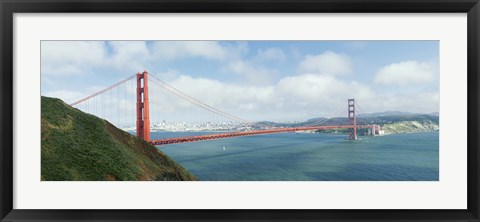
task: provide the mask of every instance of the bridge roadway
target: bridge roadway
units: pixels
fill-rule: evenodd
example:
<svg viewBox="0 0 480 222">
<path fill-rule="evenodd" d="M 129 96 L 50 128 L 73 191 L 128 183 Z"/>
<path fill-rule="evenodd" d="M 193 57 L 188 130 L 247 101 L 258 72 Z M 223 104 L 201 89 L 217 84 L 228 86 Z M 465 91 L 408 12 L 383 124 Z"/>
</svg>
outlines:
<svg viewBox="0 0 480 222">
<path fill-rule="evenodd" d="M 266 134 L 282 133 L 287 132 L 307 131 L 310 130 L 319 130 L 342 129 L 346 129 L 353 128 L 353 125 L 335 125 L 331 126 L 322 126 L 300 127 L 276 128 L 268 129 L 236 132 L 232 132 L 217 134 L 212 134 L 196 136 L 180 137 L 155 140 L 151 140 L 150 143 L 153 145 L 161 145 L 191 142 L 206 140 L 212 140 L 225 138 L 236 137 L 248 136 Z M 373 128 L 375 125 L 357 125 L 357 128 Z"/>
</svg>

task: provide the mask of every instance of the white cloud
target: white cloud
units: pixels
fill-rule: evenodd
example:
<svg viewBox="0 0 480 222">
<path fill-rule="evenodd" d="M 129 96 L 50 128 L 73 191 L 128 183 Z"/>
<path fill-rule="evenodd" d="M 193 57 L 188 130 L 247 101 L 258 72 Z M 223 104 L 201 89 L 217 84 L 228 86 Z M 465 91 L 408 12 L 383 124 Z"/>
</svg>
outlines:
<svg viewBox="0 0 480 222">
<path fill-rule="evenodd" d="M 331 117 L 346 116 L 347 98 L 355 98 L 363 110 L 358 112 L 405 111 L 409 112 L 428 113 L 438 111 L 439 101 L 438 92 L 431 92 L 399 94 L 380 94 L 372 90 L 369 86 L 353 81 L 341 80 L 330 75 L 303 74 L 296 76 L 285 77 L 275 84 L 263 86 L 241 85 L 224 83 L 216 80 L 201 78 L 194 78 L 182 75 L 170 83 L 178 89 L 212 106 L 224 111 L 238 116 L 248 120 L 261 120 L 298 119 L 325 116 Z M 168 109 L 172 112 L 182 110 L 192 110 L 192 105 L 170 94 L 162 92 L 162 98 L 158 99 L 164 104 L 169 104 Z"/>
<path fill-rule="evenodd" d="M 343 116 L 346 106 L 346 99 L 354 96 L 361 100 L 365 98 L 373 97 L 374 93 L 366 86 L 355 82 L 343 81 L 327 75 L 320 75 L 307 74 L 298 76 L 284 78 L 275 84 L 264 86 L 241 85 L 224 83 L 216 80 L 201 78 L 194 78 L 183 75 L 169 83 L 178 89 L 196 98 L 201 101 L 226 112 L 242 117 L 249 120 L 266 120 L 292 118 L 300 119 L 316 117 L 324 115 L 335 116 Z M 165 91 L 153 93 L 159 96 L 158 101 L 170 105 L 156 108 L 168 112 L 178 112 L 192 110 L 194 105 L 192 105 Z"/>
<path fill-rule="evenodd" d="M 273 97 L 273 87 L 271 86 L 262 87 L 254 86 L 244 86 L 233 84 L 229 84 L 214 80 L 203 78 L 194 78 L 187 76 L 181 76 L 170 84 L 190 95 L 194 96 L 200 100 L 210 105 L 219 107 L 234 108 L 238 108 L 243 104 L 250 103 L 259 105 L 270 102 Z"/>
<path fill-rule="evenodd" d="M 118 70 L 125 70 L 130 72 L 134 72 L 143 71 L 147 66 L 147 62 L 153 59 L 151 56 L 148 48 L 145 41 L 109 41 L 108 44 L 112 50 L 112 53 L 110 57 L 104 61 L 104 65 L 109 65 L 114 68 Z"/>
<path fill-rule="evenodd" d="M 340 75 L 348 74 L 352 72 L 352 68 L 351 59 L 348 55 L 344 54 L 340 54 L 329 51 L 324 52 L 324 53 L 316 55 L 309 55 L 305 56 L 304 60 L 299 64 L 299 70 L 302 72 L 319 73 L 323 74 Z"/>
<path fill-rule="evenodd" d="M 286 77 L 274 84 L 260 86 L 232 84 L 205 78 L 194 78 L 177 72 L 168 83 L 183 92 L 209 105 L 231 114 L 251 121 L 266 120 L 304 120 L 310 118 L 324 116 L 331 117 L 346 116 L 347 98 L 355 98 L 362 108 L 361 112 L 402 111 L 426 113 L 438 111 L 439 98 L 437 92 L 431 92 L 400 94 L 379 94 L 372 90 L 369 86 L 353 81 L 342 80 L 330 75 L 305 74 Z M 151 117 L 153 121 L 172 121 L 173 117 L 177 121 L 195 121 L 212 119 L 216 121 L 226 119 L 197 107 L 173 94 L 168 92 L 154 84 L 150 82 L 150 95 Z M 58 92 L 60 98 L 64 98 L 68 93 Z"/>
<path fill-rule="evenodd" d="M 61 63 L 73 63 L 71 62 L 79 63 L 83 62 L 94 63 L 101 63 L 104 61 L 98 60 L 105 57 L 106 52 L 104 46 L 105 46 L 103 42 L 95 41 L 42 41 L 42 58 L 46 61 L 55 61 Z"/>
<path fill-rule="evenodd" d="M 259 85 L 271 84 L 276 74 L 274 70 L 266 68 L 262 66 L 256 65 L 248 61 L 236 60 L 231 62 L 226 66 L 222 68 L 224 72 L 237 74 L 243 76 L 247 79 L 250 84 Z"/>
<path fill-rule="evenodd" d="M 414 61 L 403 61 L 405 62 L 394 63 L 386 66 L 380 69 L 376 74 L 374 81 L 375 83 L 387 85 L 401 85 L 418 84 L 427 83 L 435 80 L 436 76 L 436 71 L 434 66 L 430 63 Z"/>
<path fill-rule="evenodd" d="M 46 77 L 51 76 L 61 76 L 80 75 L 82 74 L 86 71 L 82 69 L 80 65 L 76 64 L 60 64 L 58 65 L 50 63 L 44 63 L 42 66 L 42 73 L 44 73 Z"/>
<path fill-rule="evenodd" d="M 261 65 L 260 61 L 281 61 L 285 59 L 285 54 L 282 49 L 273 48 L 257 51 L 257 57 L 242 61 L 248 49 L 248 43 L 229 44 L 210 41 L 188 42 L 159 42 L 149 43 L 141 41 L 124 43 L 120 42 L 86 42 L 69 42 L 68 47 L 62 43 L 42 45 L 42 74 L 46 74 L 42 81 L 47 82 L 47 77 L 54 78 L 59 75 L 81 75 L 94 68 L 111 68 L 136 72 L 142 70 L 157 59 L 176 59 L 196 57 L 222 62 L 222 71 L 228 74 L 244 77 L 250 83 L 245 85 L 227 83 L 205 78 L 195 78 L 182 74 L 175 70 L 169 70 L 159 76 L 177 88 L 198 99 L 221 110 L 249 120 L 269 120 L 293 118 L 299 119 L 333 115 L 335 111 L 340 110 L 333 116 L 346 116 L 346 99 L 354 97 L 361 105 L 365 112 L 375 112 L 393 110 L 415 112 L 431 112 L 438 111 L 438 92 L 429 92 L 398 94 L 378 94 L 372 87 L 357 82 L 340 79 L 336 76 L 352 73 L 352 64 L 349 56 L 328 51 L 317 55 L 307 55 L 298 67 L 299 74 L 275 80 L 278 74 L 275 70 Z M 375 82 L 381 84 L 402 84 L 425 83 L 435 77 L 436 71 L 431 64 L 411 61 L 387 65 L 377 72 Z M 156 115 L 156 111 L 169 112 L 179 115 L 180 120 L 189 114 L 181 116 L 179 111 L 191 112 L 193 105 L 150 84 L 151 116 L 158 115 L 157 120 L 164 118 L 161 113 Z M 45 93 L 44 95 L 61 98 L 68 103 L 89 94 L 93 89 L 83 89 L 86 93 L 62 90 Z M 133 88 L 127 93 L 133 96 Z"/>
<path fill-rule="evenodd" d="M 44 41 L 42 44 L 42 74 L 49 76 L 55 76 L 78 75 L 85 74 L 94 69 L 99 67 L 106 68 L 112 68 L 116 70 L 124 70 L 128 72 L 142 71 L 157 59 L 174 59 L 190 57 L 200 57 L 213 60 L 219 60 L 234 59 L 249 49 L 246 43 L 229 44 L 223 45 L 214 41 L 159 41 L 153 42 L 151 47 L 144 41 L 110 41 L 106 42 L 102 41 Z"/>
<path fill-rule="evenodd" d="M 279 48 L 268 48 L 264 50 L 263 49 L 259 49 L 258 52 L 257 59 L 261 60 L 278 61 L 284 61 L 286 58 L 286 56 L 283 50 Z"/>
<path fill-rule="evenodd" d="M 154 57 L 171 60 L 180 58 L 193 57 L 200 57 L 213 60 L 224 60 L 232 56 L 231 50 L 242 50 L 244 49 L 239 49 L 245 46 L 239 46 L 239 48 L 231 47 L 233 48 L 224 47 L 219 43 L 215 41 L 157 41 L 153 43 L 152 49 Z"/>
<path fill-rule="evenodd" d="M 313 116 L 319 116 L 320 113 L 334 115 L 332 112 L 338 111 L 338 106 L 346 106 L 346 99 L 355 97 L 357 99 L 362 100 L 374 96 L 374 92 L 367 86 L 353 81 L 347 81 L 341 80 L 329 75 L 304 74 L 297 76 L 287 77 L 283 79 L 278 83 L 277 88 L 279 95 L 276 96 L 283 96 L 286 106 L 292 106 L 297 107 L 303 110 L 309 110 L 318 114 L 316 115 L 312 113 Z"/>
<path fill-rule="evenodd" d="M 42 67 L 42 74 L 46 75 L 57 76 L 79 75 L 87 71 L 89 66 L 95 65 L 99 65 L 105 62 L 106 56 L 107 54 L 104 42 L 94 41 L 42 41 L 41 51 Z"/>
<path fill-rule="evenodd" d="M 274 86 L 268 86 L 261 87 L 255 86 L 248 86 L 226 83 L 215 80 L 203 78 L 193 78 L 189 76 L 181 75 L 176 79 L 169 82 L 169 84 L 196 99 L 225 112 L 251 120 L 252 115 L 274 105 Z M 190 118 L 196 114 L 197 120 L 202 119 L 204 120 L 212 116 L 217 119 L 228 120 L 220 116 L 201 109 L 171 93 L 159 87 L 155 84 L 150 84 L 150 95 L 155 95 L 155 98 L 151 96 L 151 110 L 156 110 L 151 112 L 152 119 L 165 119 L 172 118 L 172 115 L 181 116 L 180 118 Z"/>
<path fill-rule="evenodd" d="M 99 67 L 108 68 L 113 68 L 117 70 L 125 70 L 129 72 L 142 71 L 146 66 L 148 61 L 152 59 L 145 41 L 109 41 L 108 43 L 101 41 L 44 41 L 42 44 L 42 50 L 41 54 L 42 62 L 42 75 L 49 76 L 63 76 L 88 74 L 92 70 Z M 108 46 L 112 51 L 110 54 L 108 51 Z"/>
<path fill-rule="evenodd" d="M 169 82 L 174 80 L 178 78 L 181 74 L 178 70 L 172 69 L 168 69 L 167 71 L 163 72 L 157 72 L 150 75 L 155 75 L 156 77 L 162 79 L 160 80 L 165 81 Z"/>
<path fill-rule="evenodd" d="M 376 112 L 393 110 L 425 113 L 438 111 L 439 97 L 437 92 L 431 92 L 404 94 L 379 94 L 373 91 L 369 86 L 353 81 L 342 80 L 330 75 L 305 74 L 286 77 L 274 84 L 262 86 L 244 85 L 233 84 L 205 78 L 195 78 L 178 73 L 169 84 L 189 95 L 211 106 L 228 113 L 250 121 L 267 120 L 304 120 L 310 118 L 323 116 L 332 117 L 346 117 L 347 98 L 355 98 L 364 110 L 358 112 Z M 152 121 L 171 121 L 228 120 L 220 116 L 201 109 L 150 82 L 150 113 Z M 127 114 L 134 115 L 134 100 L 130 100 L 134 94 L 134 88 L 128 88 L 127 101 L 118 101 L 114 95 L 113 100 L 105 104 L 106 113 L 116 113 L 118 108 L 128 107 Z M 68 103 L 72 102 L 86 95 L 78 92 L 60 90 L 46 93 L 45 95 L 61 98 Z M 97 89 L 88 89 L 90 93 Z M 110 121 L 117 121 L 116 117 Z M 122 91 L 119 95 L 125 95 Z M 118 98 L 123 100 L 123 96 Z"/>
</svg>

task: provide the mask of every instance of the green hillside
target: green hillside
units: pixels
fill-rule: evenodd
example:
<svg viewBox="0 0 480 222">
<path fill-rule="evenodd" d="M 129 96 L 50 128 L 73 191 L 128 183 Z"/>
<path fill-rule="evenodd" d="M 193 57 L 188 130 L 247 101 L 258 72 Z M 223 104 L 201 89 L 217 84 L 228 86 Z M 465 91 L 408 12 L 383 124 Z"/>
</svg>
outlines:
<svg viewBox="0 0 480 222">
<path fill-rule="evenodd" d="M 41 181 L 67 181 L 74 180 L 81 181 L 126 180 L 132 181 L 141 180 L 197 180 L 194 176 L 155 147 L 144 141 L 139 139 L 134 136 L 115 127 L 107 121 L 73 108 L 58 99 L 42 97 L 41 102 Z"/>
</svg>

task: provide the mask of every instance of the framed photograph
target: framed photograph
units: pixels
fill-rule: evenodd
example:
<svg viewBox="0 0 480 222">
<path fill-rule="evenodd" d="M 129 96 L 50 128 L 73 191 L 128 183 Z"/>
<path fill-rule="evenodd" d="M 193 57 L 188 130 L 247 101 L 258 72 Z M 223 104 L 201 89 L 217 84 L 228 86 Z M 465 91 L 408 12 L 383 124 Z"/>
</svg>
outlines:
<svg viewBox="0 0 480 222">
<path fill-rule="evenodd" d="M 479 0 L 385 1 L 219 1 L 46 1 L 4 1 L 0 2 L 2 21 L 1 97 L 0 216 L 1 221 L 229 221 L 371 221 L 480 221 L 479 210 L 478 96 L 479 92 Z"/>
</svg>

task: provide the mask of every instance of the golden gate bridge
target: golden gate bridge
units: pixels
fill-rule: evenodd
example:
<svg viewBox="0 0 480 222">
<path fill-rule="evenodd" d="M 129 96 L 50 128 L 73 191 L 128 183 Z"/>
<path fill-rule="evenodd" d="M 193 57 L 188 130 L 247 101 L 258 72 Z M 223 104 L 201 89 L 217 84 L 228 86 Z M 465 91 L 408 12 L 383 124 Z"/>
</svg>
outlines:
<svg viewBox="0 0 480 222">
<path fill-rule="evenodd" d="M 133 91 L 135 98 L 132 98 L 132 102 L 136 103 L 135 108 L 135 114 L 129 113 L 136 116 L 136 136 L 154 145 L 161 145 L 181 143 L 236 137 L 269 134 L 305 131 L 314 131 L 344 129 L 350 129 L 349 140 L 357 140 L 357 129 L 368 128 L 372 136 L 379 133 L 380 126 L 376 125 L 357 125 L 357 115 L 355 106 L 356 102 L 353 98 L 347 100 L 347 110 L 348 124 L 328 125 L 320 125 L 329 119 L 326 119 L 314 122 L 306 125 L 293 127 L 271 127 L 263 129 L 257 129 L 251 128 L 240 131 L 201 135 L 156 139 L 151 139 L 150 135 L 151 129 L 150 106 L 149 83 L 151 82 L 162 89 L 202 109 L 226 119 L 243 123 L 250 126 L 258 123 L 248 121 L 218 109 L 196 98 L 185 93 L 162 80 L 145 71 L 133 75 L 97 92 L 71 103 L 70 106 L 81 109 L 81 107 L 88 112 L 105 117 L 105 113 L 109 110 L 107 106 L 111 106 L 112 104 L 105 105 L 105 100 L 111 100 L 113 91 L 117 88 L 117 94 L 112 97 L 124 97 L 123 103 L 126 107 L 128 82 L 132 85 L 129 89 Z M 126 88 L 123 96 L 118 88 L 122 86 Z M 117 118 L 120 118 L 118 113 L 122 112 L 119 107 L 117 111 Z M 98 104 L 97 97 L 100 101 L 100 105 Z M 90 101 L 94 100 L 93 105 Z"/>
</svg>

